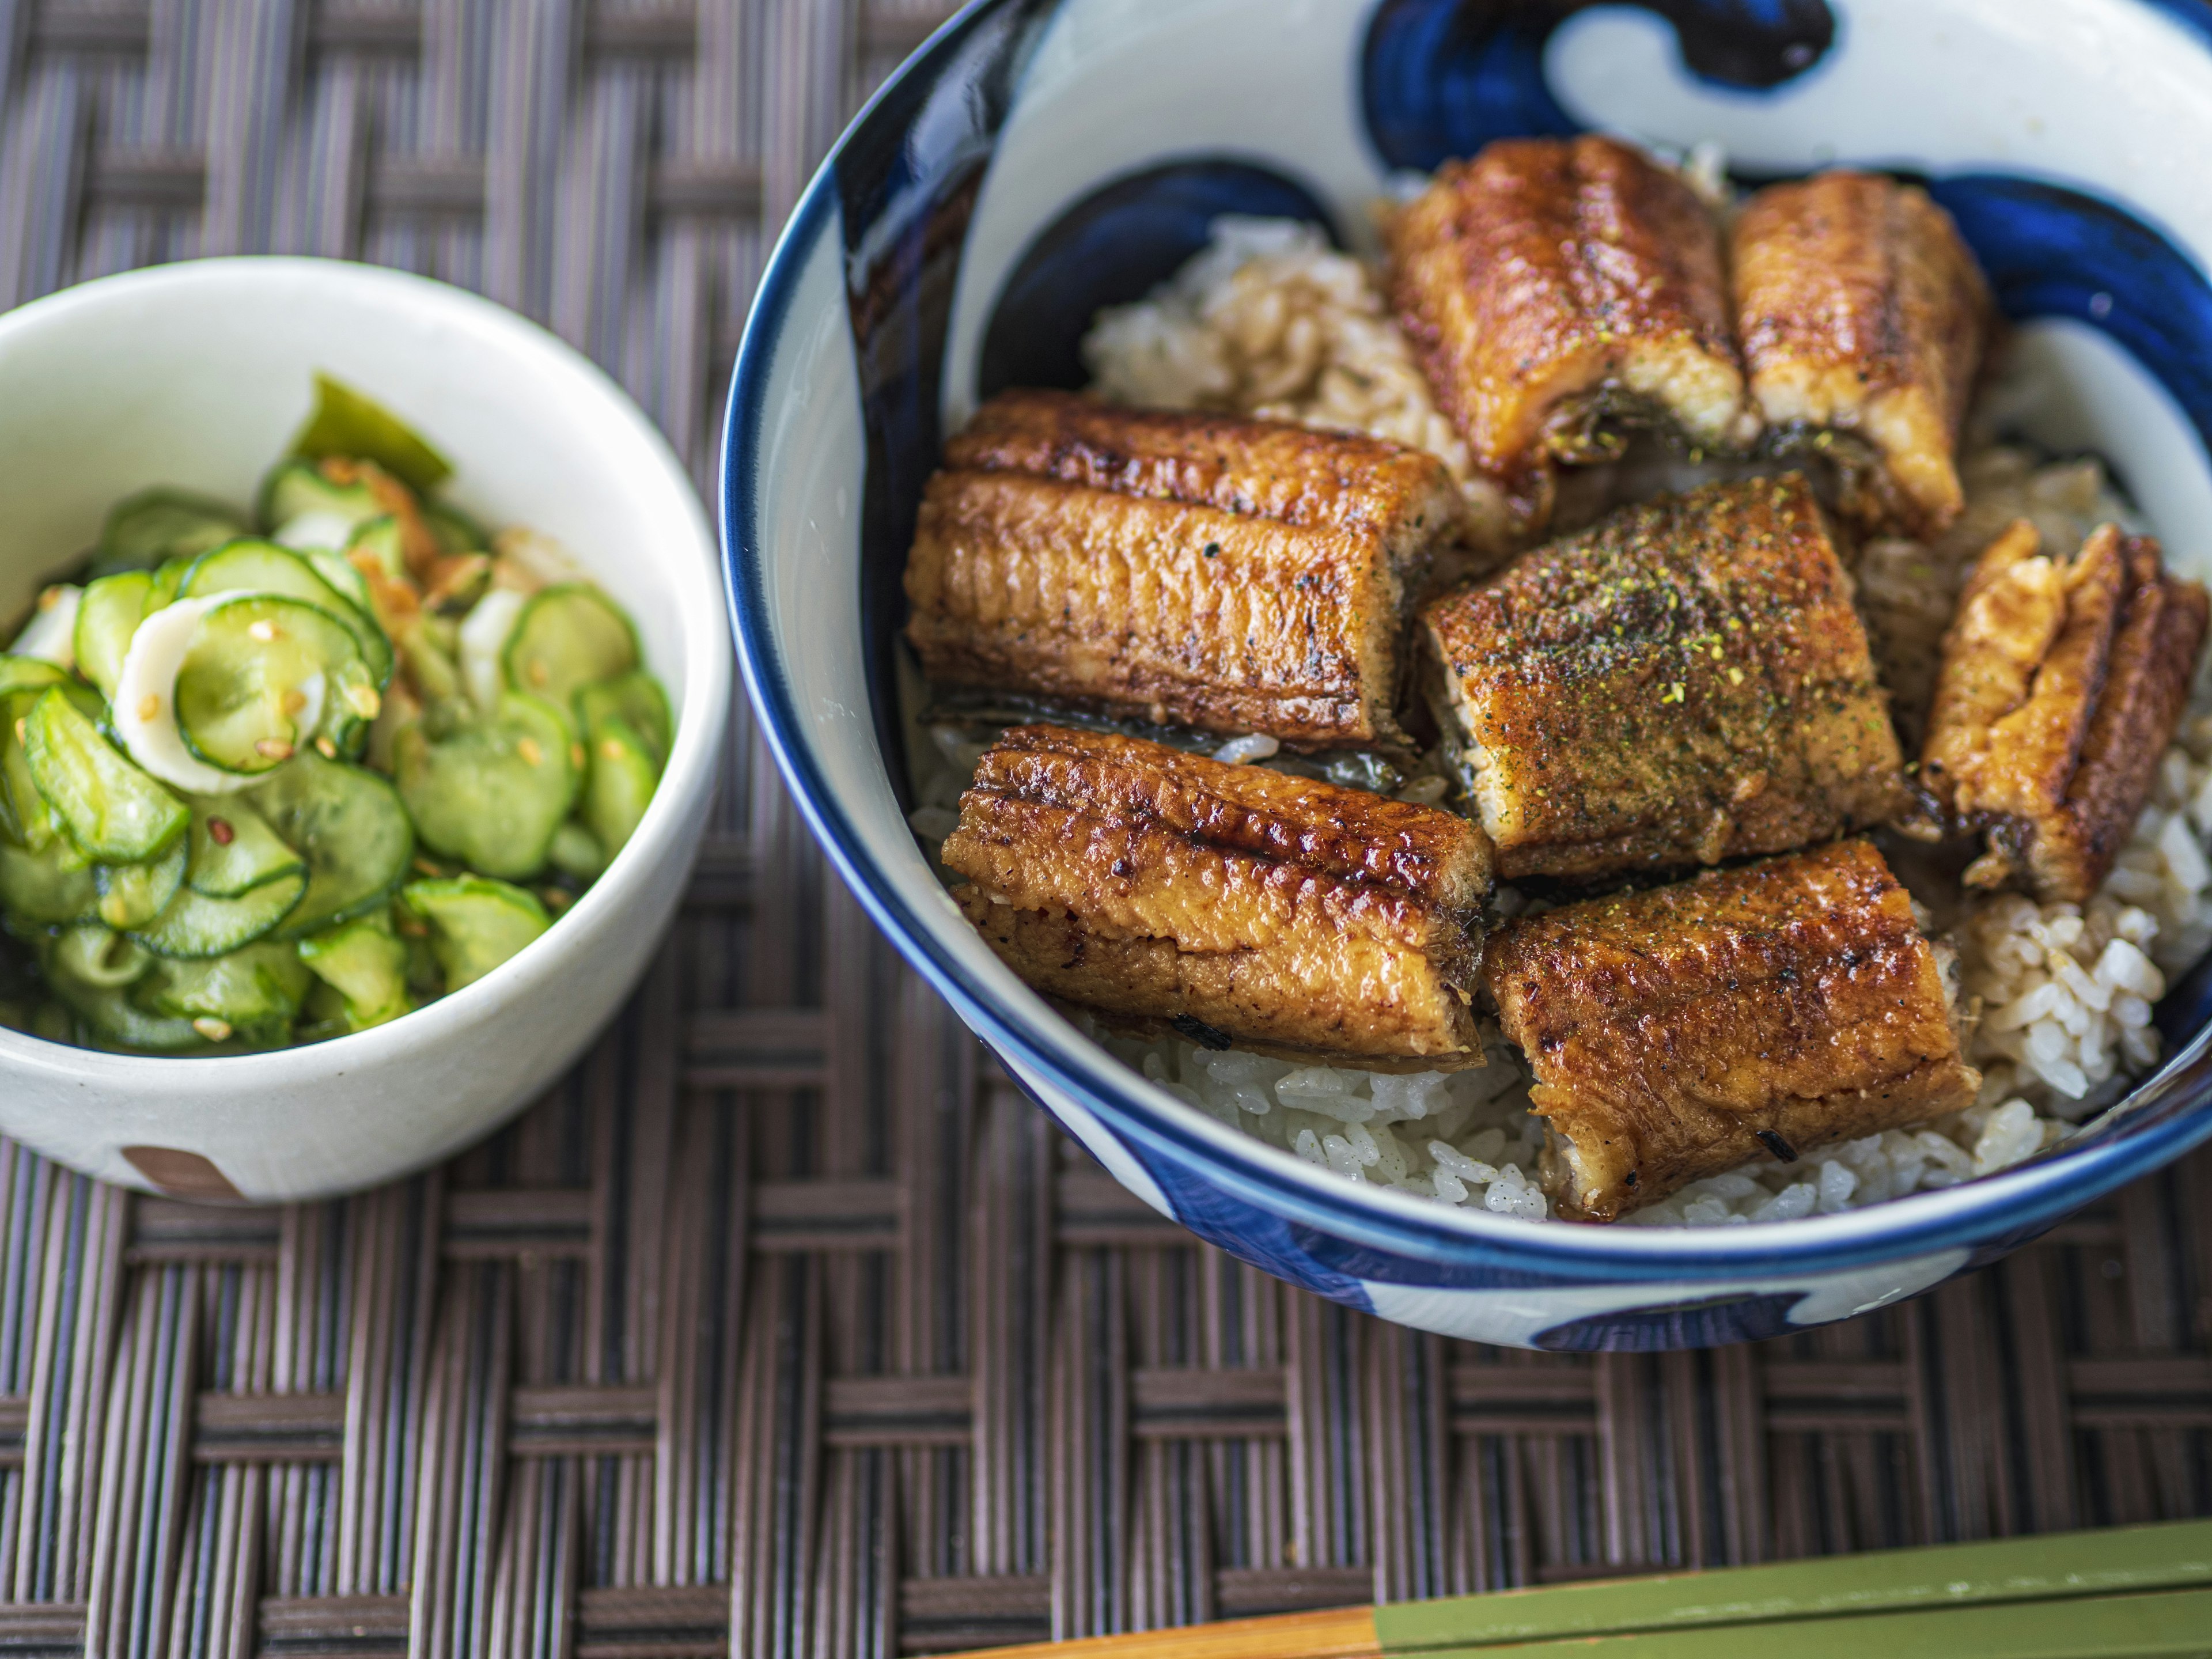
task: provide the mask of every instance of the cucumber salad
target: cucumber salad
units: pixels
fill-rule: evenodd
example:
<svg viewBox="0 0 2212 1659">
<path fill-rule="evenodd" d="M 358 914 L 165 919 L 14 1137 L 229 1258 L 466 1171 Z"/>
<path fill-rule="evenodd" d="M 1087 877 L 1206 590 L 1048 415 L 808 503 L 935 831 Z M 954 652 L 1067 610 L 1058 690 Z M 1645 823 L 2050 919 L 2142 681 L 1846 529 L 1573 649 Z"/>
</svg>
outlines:
<svg viewBox="0 0 2212 1659">
<path fill-rule="evenodd" d="M 0 1022 L 57 1042 L 168 1055 L 232 1054 L 317 1041 L 382 1024 L 483 976 L 539 936 L 620 850 L 642 818 L 667 757 L 672 723 L 663 689 L 644 667 L 631 619 L 544 538 L 517 528 L 490 535 L 433 495 L 452 468 L 423 439 L 362 394 L 319 375 L 315 410 L 247 512 L 174 489 L 154 489 L 116 504 L 78 580 L 46 587 L 0 665 Z"/>
</svg>

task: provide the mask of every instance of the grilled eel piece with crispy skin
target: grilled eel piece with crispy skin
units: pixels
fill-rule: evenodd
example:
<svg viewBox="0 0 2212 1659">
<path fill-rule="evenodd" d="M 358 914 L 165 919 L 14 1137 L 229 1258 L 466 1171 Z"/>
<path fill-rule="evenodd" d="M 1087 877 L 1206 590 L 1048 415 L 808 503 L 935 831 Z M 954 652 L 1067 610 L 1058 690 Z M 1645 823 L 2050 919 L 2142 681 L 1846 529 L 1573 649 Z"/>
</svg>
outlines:
<svg viewBox="0 0 2212 1659">
<path fill-rule="evenodd" d="M 1522 532 L 1540 532 L 1550 516 L 1553 463 L 1610 459 L 1620 445 L 1608 417 L 1639 418 L 1674 430 L 1695 450 L 1743 449 L 1758 433 L 1731 331 L 1718 227 L 1689 185 L 1631 146 L 1589 135 L 1573 140 L 1499 140 L 1471 161 L 1450 163 L 1387 227 L 1393 302 L 1442 407 L 1468 442 L 1474 464 L 1499 481 Z"/>
<path fill-rule="evenodd" d="M 1972 1103 L 1980 1076 L 1964 1062 L 1942 962 L 1915 923 L 1910 898 L 1870 843 L 1854 839 L 1626 896 L 1589 901 L 1516 921 L 1490 942 L 1484 973 L 1507 1037 L 1522 1048 L 1534 1073 L 1531 1105 L 1550 1125 L 1542 1176 L 1563 1216 L 1608 1222 L 1698 1181 L 1766 1155 L 1792 1162 L 1803 1150 L 1929 1119 Z"/>
<path fill-rule="evenodd" d="M 1938 533 L 1956 518 L 1965 501 L 1955 459 L 1959 434 L 1990 336 L 1993 314 L 1987 283 L 1948 215 L 1921 189 L 1866 173 L 1833 172 L 1758 191 L 1734 224 L 1730 252 L 1739 333 L 1754 397 L 1774 444 L 1825 446 L 1838 462 L 1845 513 L 1869 527 L 1925 536 Z M 1854 464 L 1850 441 L 1834 441 L 1832 434 L 1849 434 L 1872 448 L 1871 464 Z"/>
<path fill-rule="evenodd" d="M 2165 573 L 2158 542 L 2101 526 L 2070 561 L 2045 556 L 2033 526 L 2018 520 L 1984 551 L 1967 582 L 1947 636 L 1920 774 L 1929 810 L 1904 827 L 1924 838 L 1986 829 L 1989 850 L 1965 872 L 1971 886 L 2026 885 L 2042 902 L 2086 902 L 2101 884 L 2133 830 L 2183 710 L 2206 633 L 2208 605 L 2204 588 Z"/>
<path fill-rule="evenodd" d="M 907 631 L 927 676 L 938 684 L 1076 699 L 1108 712 L 1218 732 L 1267 733 L 1300 750 L 1402 743 L 1393 714 L 1405 621 L 1436 548 L 1457 535 L 1459 495 L 1441 461 L 1384 441 L 1231 416 L 1125 410 L 1054 392 L 1013 392 L 990 401 L 947 449 L 945 468 L 929 480 L 904 580 L 912 611 Z"/>
<path fill-rule="evenodd" d="M 1225 764 L 1141 740 L 1042 725 L 1014 728 L 983 757 L 941 860 L 969 882 L 953 895 L 991 946 L 1034 988 L 1129 1021 L 1175 1024 L 1189 1036 L 1370 1064 L 1418 1060 L 1422 1070 L 1482 1063 L 1470 1002 L 1480 970 L 1479 908 L 1491 883 L 1488 849 L 1479 830 L 1451 813 L 1254 768 Z"/>
<path fill-rule="evenodd" d="M 1796 475 L 1714 485 L 1617 512 L 1598 526 L 1527 554 L 1496 576 L 1437 603 L 1425 612 L 1431 652 L 1440 672 L 1439 722 L 1505 878 L 1537 875 L 1586 878 L 1787 850 L 1888 817 L 1902 803 L 1899 753 L 1844 573 L 1809 486 Z"/>
</svg>

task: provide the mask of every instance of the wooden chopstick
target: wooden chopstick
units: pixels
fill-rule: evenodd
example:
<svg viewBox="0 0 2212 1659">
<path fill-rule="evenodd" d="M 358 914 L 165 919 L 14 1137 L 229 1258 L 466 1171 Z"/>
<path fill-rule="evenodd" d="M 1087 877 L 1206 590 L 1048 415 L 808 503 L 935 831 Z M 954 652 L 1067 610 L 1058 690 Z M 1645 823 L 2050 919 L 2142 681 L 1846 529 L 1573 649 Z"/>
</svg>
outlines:
<svg viewBox="0 0 2212 1659">
<path fill-rule="evenodd" d="M 1287 1615 L 994 1651 L 993 1659 L 1502 1659 L 1505 1654 L 1632 1654 L 1640 1659 L 2148 1659 L 2212 1655 L 2212 1522 L 2192 1522 L 1828 1558 L 1706 1572 L 1585 1583 L 1423 1602 Z"/>
</svg>

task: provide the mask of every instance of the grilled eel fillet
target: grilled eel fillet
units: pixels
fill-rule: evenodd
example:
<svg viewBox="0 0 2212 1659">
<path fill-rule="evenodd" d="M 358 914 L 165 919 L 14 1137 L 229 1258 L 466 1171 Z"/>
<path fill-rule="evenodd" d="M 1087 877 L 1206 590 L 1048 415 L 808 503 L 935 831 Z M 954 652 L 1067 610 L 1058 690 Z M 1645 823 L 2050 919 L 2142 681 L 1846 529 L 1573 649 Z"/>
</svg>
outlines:
<svg viewBox="0 0 2212 1659">
<path fill-rule="evenodd" d="M 1544 875 L 1584 878 L 1788 850 L 1887 817 L 1902 804 L 1899 753 L 1845 577 L 1815 499 L 1800 473 L 1714 485 L 1617 512 L 1590 530 L 1526 554 L 1499 574 L 1430 606 L 1424 619 L 1440 681 L 1437 714 L 1504 878 Z"/>
<path fill-rule="evenodd" d="M 2158 543 L 2103 525 L 2068 562 L 2045 556 L 2033 524 L 2017 520 L 1984 551 L 1970 577 L 1947 634 L 1920 775 L 1933 811 L 1905 827 L 1929 839 L 1950 830 L 1988 830 L 1988 851 L 1966 872 L 1969 884 L 1987 887 L 2020 882 L 2043 901 L 2086 902 L 2101 884 L 2130 837 L 2185 707 L 2208 623 L 2204 588 L 2165 574 Z"/>
<path fill-rule="evenodd" d="M 1476 465 L 1501 480 L 1515 513 L 1536 531 L 1549 517 L 1553 462 L 1609 459 L 1618 446 L 1601 422 L 1615 412 L 1656 416 L 1698 449 L 1739 450 L 1758 434 L 1730 330 L 1719 232 L 1712 216 L 1687 185 L 1629 145 L 1589 135 L 1573 139 L 1493 142 L 1472 161 L 1447 164 L 1387 228 L 1393 302 L 1441 405 L 1467 441 Z"/>
<path fill-rule="evenodd" d="M 946 450 L 945 466 L 927 484 L 904 582 L 912 609 L 907 633 L 928 677 L 939 684 L 1076 698 L 1114 713 L 1219 732 L 1267 733 L 1301 750 L 1403 742 L 1393 716 L 1406 616 L 1435 548 L 1456 535 L 1459 495 L 1441 461 L 1381 441 L 1232 416 L 1124 410 L 1053 392 L 1011 392 L 990 401 Z"/>
<path fill-rule="evenodd" d="M 1973 1103 L 1980 1076 L 1964 1062 L 1938 954 L 1915 925 L 1910 898 L 1870 843 L 1853 839 L 1632 895 L 1598 899 L 1517 921 L 1491 941 L 1484 974 L 1506 1036 L 1523 1050 L 1535 1075 L 1531 1103 L 1551 1127 L 1542 1175 L 1563 1215 L 1609 1222 L 1698 1180 L 1768 1154 L 1787 1162 L 1812 1147 L 1930 1118 Z"/>
<path fill-rule="evenodd" d="M 1737 325 L 1754 399 L 1772 435 L 1793 442 L 1832 429 L 1857 434 L 1874 448 L 1879 465 L 1844 471 L 1846 511 L 1869 526 L 1924 536 L 1941 532 L 1960 513 L 1965 498 L 1955 461 L 1958 436 L 1990 334 L 1993 313 L 1987 283 L 1948 215 L 1921 189 L 1864 173 L 1833 172 L 1758 191 L 1736 219 L 1730 239 Z"/>
<path fill-rule="evenodd" d="M 1451 813 L 1258 769 L 1225 764 L 1141 740 L 1040 725 L 1013 728 L 983 758 L 940 857 L 969 883 L 953 894 L 997 953 L 1036 989 L 1129 1020 L 1201 1024 L 1240 1042 L 1364 1061 L 1419 1059 L 1425 1070 L 1482 1063 L 1470 1002 L 1479 974 L 1479 908 L 1490 884 L 1489 852 L 1480 830 Z"/>
</svg>

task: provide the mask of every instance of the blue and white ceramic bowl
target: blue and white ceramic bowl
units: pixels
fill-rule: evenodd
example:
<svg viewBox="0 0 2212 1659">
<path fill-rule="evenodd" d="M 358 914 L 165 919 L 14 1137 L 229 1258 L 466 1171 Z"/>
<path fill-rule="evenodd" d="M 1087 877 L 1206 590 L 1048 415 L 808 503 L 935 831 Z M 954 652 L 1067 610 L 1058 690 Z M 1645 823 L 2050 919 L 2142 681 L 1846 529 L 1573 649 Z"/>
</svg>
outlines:
<svg viewBox="0 0 2212 1659">
<path fill-rule="evenodd" d="M 1493 137 L 1605 128 L 1680 147 L 1717 139 L 1746 179 L 1850 162 L 1920 174 L 1961 224 L 2027 343 L 2059 371 L 2069 394 L 2039 411 L 2033 437 L 2108 453 L 2185 571 L 2212 574 L 2212 4 L 2204 0 L 1647 0 L 1641 5 L 1504 0 L 981 0 L 933 38 L 864 112 L 811 185 L 769 266 L 738 360 L 727 430 L 723 509 L 730 593 L 744 667 L 771 741 L 817 834 L 871 913 L 1054 1117 L 1133 1192 L 1202 1237 L 1303 1287 L 1402 1323 L 1486 1341 L 1573 1349 L 1680 1347 L 1771 1335 L 1893 1303 L 2007 1252 L 2081 1205 L 2212 1136 L 2204 973 L 2177 988 L 2160 1011 L 2172 1060 L 2121 1107 L 2057 1154 L 1982 1182 L 1833 1216 L 1754 1228 L 1659 1230 L 1534 1225 L 1346 1182 L 1176 1103 L 1095 1048 L 998 963 L 937 885 L 902 816 L 906 771 L 890 695 L 901 572 L 921 490 L 941 442 L 980 398 L 1008 384 L 1078 384 L 1077 343 L 1097 307 L 1139 298 L 1197 249 L 1223 211 L 1306 216 L 1356 247 L 1389 173 L 1471 153 Z"/>
</svg>

